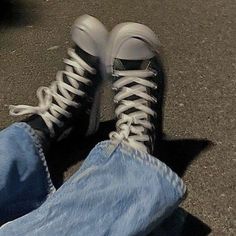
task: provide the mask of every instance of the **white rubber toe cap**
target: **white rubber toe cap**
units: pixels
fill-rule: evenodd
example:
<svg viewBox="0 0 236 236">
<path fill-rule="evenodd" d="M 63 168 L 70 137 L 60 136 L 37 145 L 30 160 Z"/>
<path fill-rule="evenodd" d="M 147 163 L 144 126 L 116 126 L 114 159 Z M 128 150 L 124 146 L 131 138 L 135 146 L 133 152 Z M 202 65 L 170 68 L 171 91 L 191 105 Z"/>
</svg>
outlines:
<svg viewBox="0 0 236 236">
<path fill-rule="evenodd" d="M 96 56 L 100 56 L 101 52 L 101 51 L 105 46 L 107 39 L 108 35 L 108 31 L 105 27 L 100 21 L 93 17 L 88 15 L 83 15 L 77 19 L 72 27 L 71 33 L 72 35 L 72 40 L 83 50 L 91 55 Z"/>
<path fill-rule="evenodd" d="M 131 60 L 140 60 L 149 59 L 154 56 L 155 56 L 160 46 L 160 42 L 155 34 L 151 29 L 144 25 L 136 23 L 124 23 L 115 27 L 111 33 L 109 44 L 109 48 L 110 48 L 108 53 L 114 58 L 124 59 Z"/>
</svg>

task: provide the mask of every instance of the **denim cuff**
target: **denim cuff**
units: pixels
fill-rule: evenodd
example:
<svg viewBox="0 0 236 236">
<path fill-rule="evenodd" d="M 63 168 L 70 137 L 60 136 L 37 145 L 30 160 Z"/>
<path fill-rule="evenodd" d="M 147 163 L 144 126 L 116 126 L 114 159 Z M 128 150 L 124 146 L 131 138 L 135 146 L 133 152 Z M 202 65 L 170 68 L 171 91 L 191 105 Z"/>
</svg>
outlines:
<svg viewBox="0 0 236 236">
<path fill-rule="evenodd" d="M 105 141 L 98 144 L 90 153 L 79 170 L 52 195 L 37 209 L 26 215 L 12 222 L 1 228 L 0 235 L 22 236 L 41 235 L 99 236 L 110 235 L 108 236 L 147 235 L 158 226 L 174 211 L 183 199 L 186 189 L 181 179 L 168 167 L 163 163 L 149 154 L 141 152 L 130 147 L 124 143 L 114 144 L 110 141 Z"/>
</svg>

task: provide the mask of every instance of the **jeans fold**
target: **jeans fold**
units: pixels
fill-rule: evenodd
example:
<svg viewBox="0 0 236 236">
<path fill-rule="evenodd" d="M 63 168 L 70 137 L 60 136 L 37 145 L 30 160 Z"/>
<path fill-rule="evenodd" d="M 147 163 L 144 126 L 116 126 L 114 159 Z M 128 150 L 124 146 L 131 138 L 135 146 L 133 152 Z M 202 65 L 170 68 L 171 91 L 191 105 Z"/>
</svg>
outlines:
<svg viewBox="0 0 236 236">
<path fill-rule="evenodd" d="M 146 153 L 141 152 L 130 147 L 123 143 L 114 144 L 109 141 L 105 141 L 98 144 L 90 153 L 79 170 L 53 194 L 36 210 L 9 223 L 0 229 L 0 235 L 22 236 L 33 235 L 41 235 L 100 236 L 108 235 L 111 236 L 146 235 L 154 228 L 162 223 L 164 219 L 170 215 L 178 206 L 182 200 L 186 191 L 183 181 L 168 167 L 163 163 L 154 157 Z"/>
<path fill-rule="evenodd" d="M 34 130 L 30 126 L 23 122 L 19 122 L 12 125 L 0 132 L 0 225 L 17 218 L 39 207 L 48 197 L 52 193 L 56 191 L 52 183 L 41 144 Z"/>
</svg>

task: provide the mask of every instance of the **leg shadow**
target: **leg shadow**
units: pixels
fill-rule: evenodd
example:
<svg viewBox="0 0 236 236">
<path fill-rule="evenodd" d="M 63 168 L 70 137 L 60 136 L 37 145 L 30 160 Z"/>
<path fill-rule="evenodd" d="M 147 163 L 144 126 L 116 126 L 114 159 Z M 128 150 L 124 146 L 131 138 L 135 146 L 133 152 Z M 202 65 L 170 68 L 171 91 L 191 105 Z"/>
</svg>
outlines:
<svg viewBox="0 0 236 236">
<path fill-rule="evenodd" d="M 79 162 L 80 163 L 85 159 L 91 150 L 97 143 L 102 141 L 108 139 L 109 133 L 115 129 L 115 120 L 109 120 L 111 121 L 102 122 L 98 130 L 94 135 L 87 137 L 82 136 L 75 130 L 71 133 L 69 137 L 64 140 L 52 145 L 50 152 L 47 156 L 47 160 L 52 178 L 56 186 L 60 186 L 63 182 L 63 175 L 65 171 L 66 171 Z M 193 139 L 171 140 L 164 139 L 159 143 L 158 154 L 156 155 L 160 160 L 164 162 L 169 166 L 177 173 L 182 176 L 187 168 L 190 164 L 198 155 L 201 152 L 213 144 L 209 141 L 204 139 Z M 68 175 L 73 175 L 73 170 L 70 174 Z"/>
<path fill-rule="evenodd" d="M 208 226 L 196 217 L 188 213 L 188 212 L 181 208 L 177 208 L 173 214 L 168 218 L 159 226 L 153 230 L 151 234 L 148 235 L 151 236 L 190 236 L 188 235 L 195 236 L 206 236 L 210 234 L 211 230 Z"/>
<path fill-rule="evenodd" d="M 71 133 L 69 137 L 62 141 L 53 145 L 50 152 L 47 156 L 47 160 L 52 180 L 56 188 L 60 187 L 64 180 L 64 173 L 68 171 L 68 177 L 72 175 L 79 167 L 81 163 L 87 156 L 92 148 L 99 142 L 108 139 L 108 134 L 115 129 L 115 123 L 112 119 L 111 121 L 102 122 L 97 133 L 89 137 L 80 136 L 76 130 Z M 172 140 L 166 138 L 160 141 L 156 155 L 159 159 L 165 163 L 180 176 L 183 176 L 187 168 L 191 163 L 201 152 L 213 145 L 211 141 L 204 139 L 188 139 Z M 212 230 L 200 220 L 187 212 L 181 208 L 178 208 L 169 218 L 165 220 L 161 226 L 154 230 L 150 236 L 154 236 L 158 235 L 165 236 L 185 236 L 189 235 L 204 236 L 208 235 Z"/>
<path fill-rule="evenodd" d="M 187 217 L 186 218 L 185 222 L 183 226 L 183 230 L 181 235 L 184 236 L 190 236 L 188 235 L 195 236 L 205 236 L 210 234 L 212 230 L 211 229 L 211 228 L 196 217 L 188 213 Z"/>
<path fill-rule="evenodd" d="M 159 159 L 165 163 L 174 171 L 180 176 L 182 177 L 184 174 L 187 168 L 191 163 L 202 151 L 207 149 L 212 146 L 214 146 L 212 142 L 206 139 L 184 139 L 178 140 L 165 139 L 161 141 L 160 140 L 160 145 L 158 149 L 158 153 L 156 153 L 156 155 Z"/>
<path fill-rule="evenodd" d="M 112 119 L 111 121 L 101 122 L 98 131 L 94 135 L 87 137 L 82 136 L 75 130 L 64 140 L 58 143 L 56 143 L 51 147 L 50 151 L 46 157 L 50 172 L 52 180 L 55 186 L 55 187 L 59 187 L 64 181 L 64 173 L 67 172 L 67 178 L 71 176 L 79 167 L 82 161 L 87 157 L 89 153 L 92 149 L 97 143 L 108 139 L 109 134 L 115 127 L 115 123 Z M 76 165 L 76 168 L 72 168 L 72 167 Z"/>
</svg>

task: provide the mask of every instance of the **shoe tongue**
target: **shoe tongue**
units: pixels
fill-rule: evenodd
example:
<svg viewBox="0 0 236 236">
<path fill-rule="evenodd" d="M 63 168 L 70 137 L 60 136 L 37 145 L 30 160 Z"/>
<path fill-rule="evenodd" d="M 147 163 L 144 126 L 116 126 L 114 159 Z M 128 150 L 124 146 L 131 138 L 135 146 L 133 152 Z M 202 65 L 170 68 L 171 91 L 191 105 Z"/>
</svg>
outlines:
<svg viewBox="0 0 236 236">
<path fill-rule="evenodd" d="M 92 67 L 96 67 L 98 62 L 98 58 L 94 56 L 91 55 L 78 46 L 76 44 L 75 49 L 76 54 L 88 64 Z"/>
<path fill-rule="evenodd" d="M 121 70 L 119 71 L 128 70 L 136 70 L 140 69 L 141 66 L 143 61 L 141 60 L 127 60 L 115 59 L 114 64 L 114 68 L 116 68 L 116 70 Z"/>
</svg>

